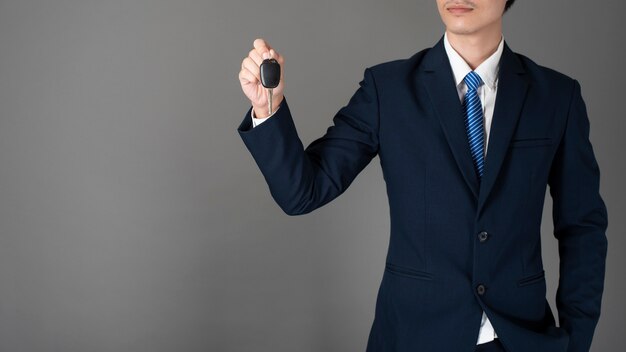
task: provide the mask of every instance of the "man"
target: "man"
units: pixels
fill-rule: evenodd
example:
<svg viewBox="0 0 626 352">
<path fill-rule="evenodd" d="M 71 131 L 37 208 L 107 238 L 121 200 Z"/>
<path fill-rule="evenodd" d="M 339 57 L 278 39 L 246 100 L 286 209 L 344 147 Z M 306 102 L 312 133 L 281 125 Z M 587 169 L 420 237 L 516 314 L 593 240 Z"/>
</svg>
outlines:
<svg viewBox="0 0 626 352">
<path fill-rule="evenodd" d="M 502 16 L 514 2 L 503 0 L 437 0 L 439 12 L 447 30 L 436 46 L 419 52 L 407 59 L 383 63 L 366 69 L 360 86 L 347 105 L 338 111 L 325 135 L 303 148 L 283 94 L 284 82 L 274 89 L 274 115 L 268 116 L 267 90 L 259 84 L 259 66 L 264 58 L 273 57 L 283 66 L 285 59 L 262 39 L 257 39 L 239 74 L 242 89 L 253 105 L 237 130 L 269 184 L 271 195 L 288 215 L 306 214 L 338 197 L 375 155 L 379 155 L 388 194 L 391 218 L 391 237 L 367 347 L 368 352 L 450 351 L 567 352 L 589 351 L 600 310 L 605 274 L 607 211 L 599 192 L 599 170 L 589 139 L 589 122 L 578 82 L 511 51 L 502 37 Z M 559 285 L 556 297 L 559 328 L 546 298 L 546 285 L 541 255 L 540 228 L 545 193 L 548 184 L 553 201 L 554 236 L 558 239 L 560 262 Z"/>
</svg>

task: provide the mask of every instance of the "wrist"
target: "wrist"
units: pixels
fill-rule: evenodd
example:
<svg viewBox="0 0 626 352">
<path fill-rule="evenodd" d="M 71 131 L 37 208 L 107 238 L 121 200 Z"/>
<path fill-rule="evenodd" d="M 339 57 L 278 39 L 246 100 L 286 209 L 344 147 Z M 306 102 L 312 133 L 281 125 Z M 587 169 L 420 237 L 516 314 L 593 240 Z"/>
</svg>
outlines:
<svg viewBox="0 0 626 352">
<path fill-rule="evenodd" d="M 253 112 L 252 116 L 253 118 L 258 119 L 263 119 L 269 116 L 267 106 L 263 107 L 253 107 L 254 114 Z"/>
<path fill-rule="evenodd" d="M 269 111 L 268 104 L 257 105 L 253 105 L 254 114 L 253 115 L 254 118 L 261 119 L 266 118 L 272 115 L 279 107 L 283 99 L 283 96 L 277 97 L 279 96 L 274 96 L 272 106 L 273 104 L 272 110 L 272 114 L 269 113 Z"/>
</svg>

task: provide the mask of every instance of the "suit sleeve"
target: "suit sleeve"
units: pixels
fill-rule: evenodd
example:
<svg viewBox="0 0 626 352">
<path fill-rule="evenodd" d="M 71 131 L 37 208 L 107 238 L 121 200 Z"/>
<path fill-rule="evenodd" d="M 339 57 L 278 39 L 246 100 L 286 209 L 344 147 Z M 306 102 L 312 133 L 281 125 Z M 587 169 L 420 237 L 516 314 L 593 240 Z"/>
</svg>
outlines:
<svg viewBox="0 0 626 352">
<path fill-rule="evenodd" d="M 252 128 L 250 109 L 238 128 L 238 132 L 249 150 L 268 184 L 271 195 L 285 213 L 291 215 L 296 215 L 308 213 L 326 204 L 344 192 L 356 176 L 371 160 L 378 152 L 379 103 L 373 73 L 367 68 L 357 90 L 346 105 L 339 110 L 333 118 L 333 125 L 329 127 L 323 136 L 313 141 L 305 149 L 298 135 L 286 99 L 281 102 L 280 107 L 273 116 L 262 124 Z"/>
<path fill-rule="evenodd" d="M 568 352 L 589 352 L 595 328 L 600 316 L 605 273 L 605 263 L 607 251 L 607 239 L 605 234 L 607 226 L 607 210 L 599 193 L 600 171 L 589 138 L 590 126 L 579 83 L 575 80 L 565 130 L 554 159 L 549 178 L 550 192 L 553 202 L 554 235 L 557 240 L 560 260 L 559 281 L 556 297 L 560 326 L 570 334 Z"/>
</svg>

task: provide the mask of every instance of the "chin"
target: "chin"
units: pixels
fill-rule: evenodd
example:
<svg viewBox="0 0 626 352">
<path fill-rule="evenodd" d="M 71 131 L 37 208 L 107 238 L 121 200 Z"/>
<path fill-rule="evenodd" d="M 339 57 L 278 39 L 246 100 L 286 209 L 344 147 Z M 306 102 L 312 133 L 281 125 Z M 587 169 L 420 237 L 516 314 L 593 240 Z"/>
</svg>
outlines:
<svg viewBox="0 0 626 352">
<path fill-rule="evenodd" d="M 475 29 L 467 26 L 457 25 L 453 25 L 451 26 L 447 26 L 446 29 L 451 33 L 459 35 L 463 35 L 470 34 L 475 32 Z"/>
</svg>

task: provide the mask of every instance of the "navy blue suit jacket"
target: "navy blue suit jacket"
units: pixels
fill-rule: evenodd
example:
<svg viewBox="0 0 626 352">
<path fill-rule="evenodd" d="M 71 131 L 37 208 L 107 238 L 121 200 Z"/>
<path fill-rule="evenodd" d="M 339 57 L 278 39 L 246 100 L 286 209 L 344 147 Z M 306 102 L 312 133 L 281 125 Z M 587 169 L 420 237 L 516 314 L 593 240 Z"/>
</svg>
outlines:
<svg viewBox="0 0 626 352">
<path fill-rule="evenodd" d="M 278 205 L 289 215 L 306 214 L 338 197 L 375 155 L 379 155 L 390 206 L 390 241 L 367 346 L 367 352 L 474 352 L 483 309 L 508 352 L 588 352 L 600 313 L 605 271 L 607 211 L 599 192 L 599 170 L 589 138 L 589 122 L 578 82 L 511 51 L 506 43 L 500 62 L 499 82 L 483 178 L 479 181 L 471 159 L 462 110 L 442 38 L 434 47 L 419 52 L 407 59 L 393 61 L 366 68 L 360 86 L 347 104 L 338 111 L 326 133 L 305 148 L 299 138 L 286 99 L 273 117 L 252 129 L 250 109 L 237 130 L 261 170 Z M 560 261 L 559 284 L 556 298 L 559 328 L 546 298 L 546 283 L 541 253 L 540 226 L 547 185 L 553 200 L 554 235 L 558 241 Z"/>
</svg>

